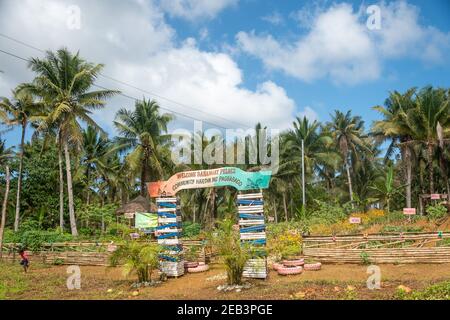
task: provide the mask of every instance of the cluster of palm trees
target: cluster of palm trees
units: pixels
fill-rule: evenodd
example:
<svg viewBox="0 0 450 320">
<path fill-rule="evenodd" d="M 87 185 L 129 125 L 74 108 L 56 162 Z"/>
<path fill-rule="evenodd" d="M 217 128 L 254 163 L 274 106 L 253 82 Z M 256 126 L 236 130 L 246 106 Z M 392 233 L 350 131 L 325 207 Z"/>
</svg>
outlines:
<svg viewBox="0 0 450 320">
<path fill-rule="evenodd" d="M 174 118 L 168 114 L 162 114 L 156 101 L 143 99 L 136 102 L 133 110 L 123 108 L 117 112 L 114 123 L 118 136 L 110 139 L 91 116 L 94 110 L 105 107 L 107 99 L 120 93 L 94 85 L 103 65 L 90 63 L 65 49 L 47 53 L 44 59 L 31 59 L 29 66 L 36 76 L 32 82 L 19 85 L 12 93 L 12 98 L 1 98 L 0 103 L 0 118 L 5 128 L 21 127 L 21 139 L 16 152 L 6 146 L 0 138 L 0 167 L 4 173 L 4 203 L 2 207 L 2 229 L 7 211 L 10 175 L 15 181 L 14 230 L 18 231 L 23 215 L 21 208 L 21 187 L 28 174 L 23 172 L 24 150 L 33 141 L 40 141 L 44 153 L 48 144 L 57 145 L 59 188 L 59 226 L 63 231 L 67 205 L 71 234 L 78 235 L 75 200 L 88 205 L 103 205 L 107 203 L 123 203 L 139 193 L 146 197 L 146 182 L 167 178 L 175 172 L 188 169 L 205 169 L 219 166 L 210 164 L 174 165 L 170 156 L 172 143 L 167 126 Z M 420 89 L 411 89 L 402 94 L 395 91 L 390 94 L 384 105 L 373 107 L 382 114 L 382 119 L 374 122 L 370 130 L 366 130 L 363 119 L 348 112 L 335 111 L 329 122 L 321 123 L 303 118 L 296 118 L 291 129 L 280 134 L 280 169 L 273 178 L 269 190 L 265 194 L 269 213 L 277 221 L 282 219 L 278 212 L 283 212 L 284 220 L 291 220 L 302 210 L 301 153 L 303 142 L 306 183 L 306 208 L 313 208 L 317 199 L 341 205 L 347 203 L 358 211 L 375 204 L 383 205 L 389 210 L 394 199 L 397 207 L 411 207 L 416 205 L 419 194 L 440 192 L 450 194 L 450 90 L 430 87 Z M 211 225 L 216 218 L 233 212 L 236 191 L 230 188 L 212 189 L 181 191 L 184 218 Z M 261 166 L 257 165 L 238 165 L 243 170 L 259 170 Z M 33 131 L 32 141 L 25 142 L 26 132 L 30 127 Z M 201 134 L 195 134 L 205 145 L 212 140 Z M 17 168 L 10 174 L 11 161 L 18 163 Z M 263 125 L 257 124 L 256 129 L 262 129 Z M 77 187 L 74 192 L 74 180 Z"/>
</svg>

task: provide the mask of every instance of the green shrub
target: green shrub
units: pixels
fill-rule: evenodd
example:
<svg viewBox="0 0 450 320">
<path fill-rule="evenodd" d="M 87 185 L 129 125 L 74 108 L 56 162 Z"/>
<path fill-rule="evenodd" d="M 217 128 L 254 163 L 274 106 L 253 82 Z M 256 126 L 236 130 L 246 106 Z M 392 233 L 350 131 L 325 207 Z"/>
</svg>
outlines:
<svg viewBox="0 0 450 320">
<path fill-rule="evenodd" d="M 109 225 L 107 229 L 107 234 L 111 236 L 123 238 L 122 239 L 128 238 L 129 234 L 133 232 L 133 231 L 128 225 L 120 223 L 113 223 Z"/>
<path fill-rule="evenodd" d="M 52 263 L 54 265 L 63 265 L 64 263 L 64 259 L 59 258 L 55 258 Z"/>
<path fill-rule="evenodd" d="M 446 216 L 447 214 L 447 209 L 444 205 L 440 204 L 436 204 L 438 205 L 430 205 L 426 207 L 427 218 L 430 220 L 438 220 Z"/>
<path fill-rule="evenodd" d="M 366 252 L 362 251 L 364 252 L 361 252 L 360 256 L 362 264 L 366 265 L 370 265 L 371 264 L 370 255 Z"/>
<path fill-rule="evenodd" d="M 332 224 L 338 222 L 347 218 L 349 213 L 346 207 L 341 206 L 337 204 L 332 204 L 316 200 L 315 201 L 315 206 L 309 215 L 308 221 L 310 225 L 315 224 Z"/>
<path fill-rule="evenodd" d="M 35 252 L 40 251 L 44 243 L 66 242 L 72 240 L 72 236 L 68 234 L 62 234 L 58 231 L 36 230 L 29 230 L 31 231 L 26 231 L 20 234 L 19 243 L 28 250 Z"/>
<path fill-rule="evenodd" d="M 434 284 L 424 289 L 419 291 L 415 291 L 409 294 L 405 293 L 402 289 L 397 291 L 395 297 L 396 299 L 407 300 L 450 300 L 450 281 L 446 281 Z"/>
<path fill-rule="evenodd" d="M 189 222 L 185 222 L 183 223 L 182 224 L 182 236 L 188 238 L 190 238 L 195 237 L 199 235 L 201 231 L 201 224 L 197 223 Z"/>
<path fill-rule="evenodd" d="M 124 262 L 124 272 L 128 275 L 135 273 L 137 274 L 139 283 L 151 281 L 152 273 L 159 265 L 159 255 L 162 250 L 161 246 L 154 243 L 140 243 L 133 241 L 127 241 L 124 245 L 120 246 L 109 258 L 109 262 L 111 266 L 116 266 Z"/>
<path fill-rule="evenodd" d="M 240 285 L 242 282 L 242 276 L 245 264 L 251 256 L 252 250 L 249 246 L 241 244 L 239 232 L 233 228 L 234 222 L 230 219 L 225 219 L 219 223 L 217 228 L 211 233 L 212 242 L 217 249 L 218 254 L 222 258 L 226 268 L 228 285 Z"/>
</svg>

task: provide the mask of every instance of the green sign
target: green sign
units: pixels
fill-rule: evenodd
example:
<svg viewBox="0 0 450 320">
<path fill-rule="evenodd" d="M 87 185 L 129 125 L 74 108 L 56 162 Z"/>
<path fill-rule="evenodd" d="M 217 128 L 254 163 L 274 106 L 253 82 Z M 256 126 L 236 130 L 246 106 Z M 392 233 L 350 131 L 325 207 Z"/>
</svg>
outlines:
<svg viewBox="0 0 450 320">
<path fill-rule="evenodd" d="M 156 228 L 158 224 L 157 215 L 158 214 L 150 213 L 136 213 L 135 216 L 135 227 L 138 229 L 143 229 Z"/>
</svg>

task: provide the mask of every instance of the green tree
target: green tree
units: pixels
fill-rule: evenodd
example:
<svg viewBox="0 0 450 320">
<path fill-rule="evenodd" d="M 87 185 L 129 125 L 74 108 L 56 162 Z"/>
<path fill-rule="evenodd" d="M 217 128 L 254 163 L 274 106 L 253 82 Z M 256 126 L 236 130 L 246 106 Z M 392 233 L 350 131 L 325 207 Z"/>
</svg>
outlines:
<svg viewBox="0 0 450 320">
<path fill-rule="evenodd" d="M 9 116 L 6 124 L 14 126 L 17 125 L 21 128 L 20 150 L 19 157 L 19 165 L 16 196 L 16 202 L 14 226 L 14 231 L 17 232 L 19 227 L 20 205 L 20 200 L 22 183 L 24 148 L 24 143 L 26 130 L 30 120 L 42 110 L 43 104 L 36 102 L 33 96 L 23 90 L 13 90 L 13 101 L 5 97 L 1 98 L 0 103 L 0 108 L 4 110 Z"/>
<path fill-rule="evenodd" d="M 372 130 L 372 134 L 380 141 L 390 140 L 390 144 L 387 150 L 385 161 L 391 156 L 396 148 L 400 148 L 403 163 L 406 165 L 406 205 L 408 208 L 412 206 L 412 195 L 411 191 L 413 158 L 414 154 L 413 141 L 413 133 L 410 125 L 411 121 L 408 117 L 411 115 L 411 111 L 415 109 L 415 105 L 414 96 L 416 92 L 416 88 L 411 88 L 403 94 L 396 91 L 391 92 L 384 106 L 376 106 L 372 109 L 379 111 L 383 116 L 383 120 L 375 121 Z"/>
<path fill-rule="evenodd" d="M 396 187 L 394 183 L 394 170 L 393 166 L 388 166 L 385 176 L 381 177 L 376 180 L 371 188 L 376 192 L 376 197 L 383 202 L 386 207 L 388 214 L 391 208 L 390 204 L 392 199 L 395 194 L 400 193 L 400 189 L 404 186 Z"/>
<path fill-rule="evenodd" d="M 63 147 L 66 167 L 67 184 L 69 203 L 69 215 L 72 235 L 78 235 L 75 217 L 72 174 L 69 148 L 80 148 L 83 139 L 80 121 L 84 122 L 100 131 L 103 131 L 90 116 L 93 110 L 104 107 L 106 103 L 104 99 L 109 98 L 119 92 L 114 90 L 106 90 L 90 91 L 99 73 L 104 66 L 100 64 L 94 64 L 87 62 L 79 56 L 79 53 L 73 54 L 66 49 L 61 49 L 56 52 L 48 51 L 44 59 L 33 58 L 30 63 L 30 68 L 38 74 L 31 84 L 23 85 L 23 88 L 36 95 L 41 96 L 49 109 L 48 113 L 40 119 L 38 130 L 45 130 L 56 123 Z"/>
<path fill-rule="evenodd" d="M 170 141 L 170 136 L 163 133 L 167 133 L 167 125 L 172 118 L 170 114 L 160 114 L 158 105 L 156 101 L 144 100 L 135 102 L 135 108 L 132 112 L 123 108 L 118 111 L 114 123 L 120 135 L 117 139 L 117 143 L 119 144 L 122 151 L 133 150 L 127 156 L 127 160 L 132 170 L 140 169 L 141 196 L 146 196 L 146 183 L 150 181 L 150 173 L 152 168 L 161 175 L 163 174 L 162 157 L 162 147 L 167 145 Z"/>
<path fill-rule="evenodd" d="M 439 146 L 442 150 L 447 142 L 448 144 L 450 133 L 450 100 L 445 89 L 435 89 L 429 86 L 419 91 L 416 100 L 416 108 L 410 111 L 410 124 L 413 130 L 413 138 L 424 146 L 427 152 L 427 161 L 429 177 L 429 193 L 435 193 L 434 160 L 437 159 L 436 151 Z"/>
<path fill-rule="evenodd" d="M 6 213 L 8 201 L 9 192 L 10 188 L 10 176 L 9 161 L 13 155 L 12 148 L 5 148 L 5 141 L 0 140 L 0 167 L 5 167 L 5 187 L 3 203 L 1 212 L 0 231 L 0 260 L 2 256 L 3 241 L 3 237 L 6 224 Z"/>
<path fill-rule="evenodd" d="M 350 199 L 353 205 L 353 191 L 351 173 L 351 169 L 352 165 L 351 160 L 351 153 L 357 157 L 358 152 L 358 148 L 370 153 L 365 140 L 367 137 L 363 127 L 364 123 L 359 116 L 352 116 L 350 111 L 344 114 L 343 112 L 336 110 L 334 115 L 331 115 L 332 119 L 330 123 L 331 134 L 339 149 L 343 159 L 347 177 Z"/>
</svg>

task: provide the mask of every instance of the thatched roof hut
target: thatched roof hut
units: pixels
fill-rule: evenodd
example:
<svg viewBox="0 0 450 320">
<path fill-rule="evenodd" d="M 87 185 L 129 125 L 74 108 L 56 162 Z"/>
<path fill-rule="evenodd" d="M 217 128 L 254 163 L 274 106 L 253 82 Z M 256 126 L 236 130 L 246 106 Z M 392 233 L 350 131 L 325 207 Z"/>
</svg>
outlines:
<svg viewBox="0 0 450 320">
<path fill-rule="evenodd" d="M 136 212 L 156 212 L 157 210 L 156 205 L 152 203 L 148 202 L 150 201 L 144 197 L 140 195 L 116 210 L 116 214 L 119 215 L 124 215 L 128 217 L 133 217 Z"/>
</svg>

